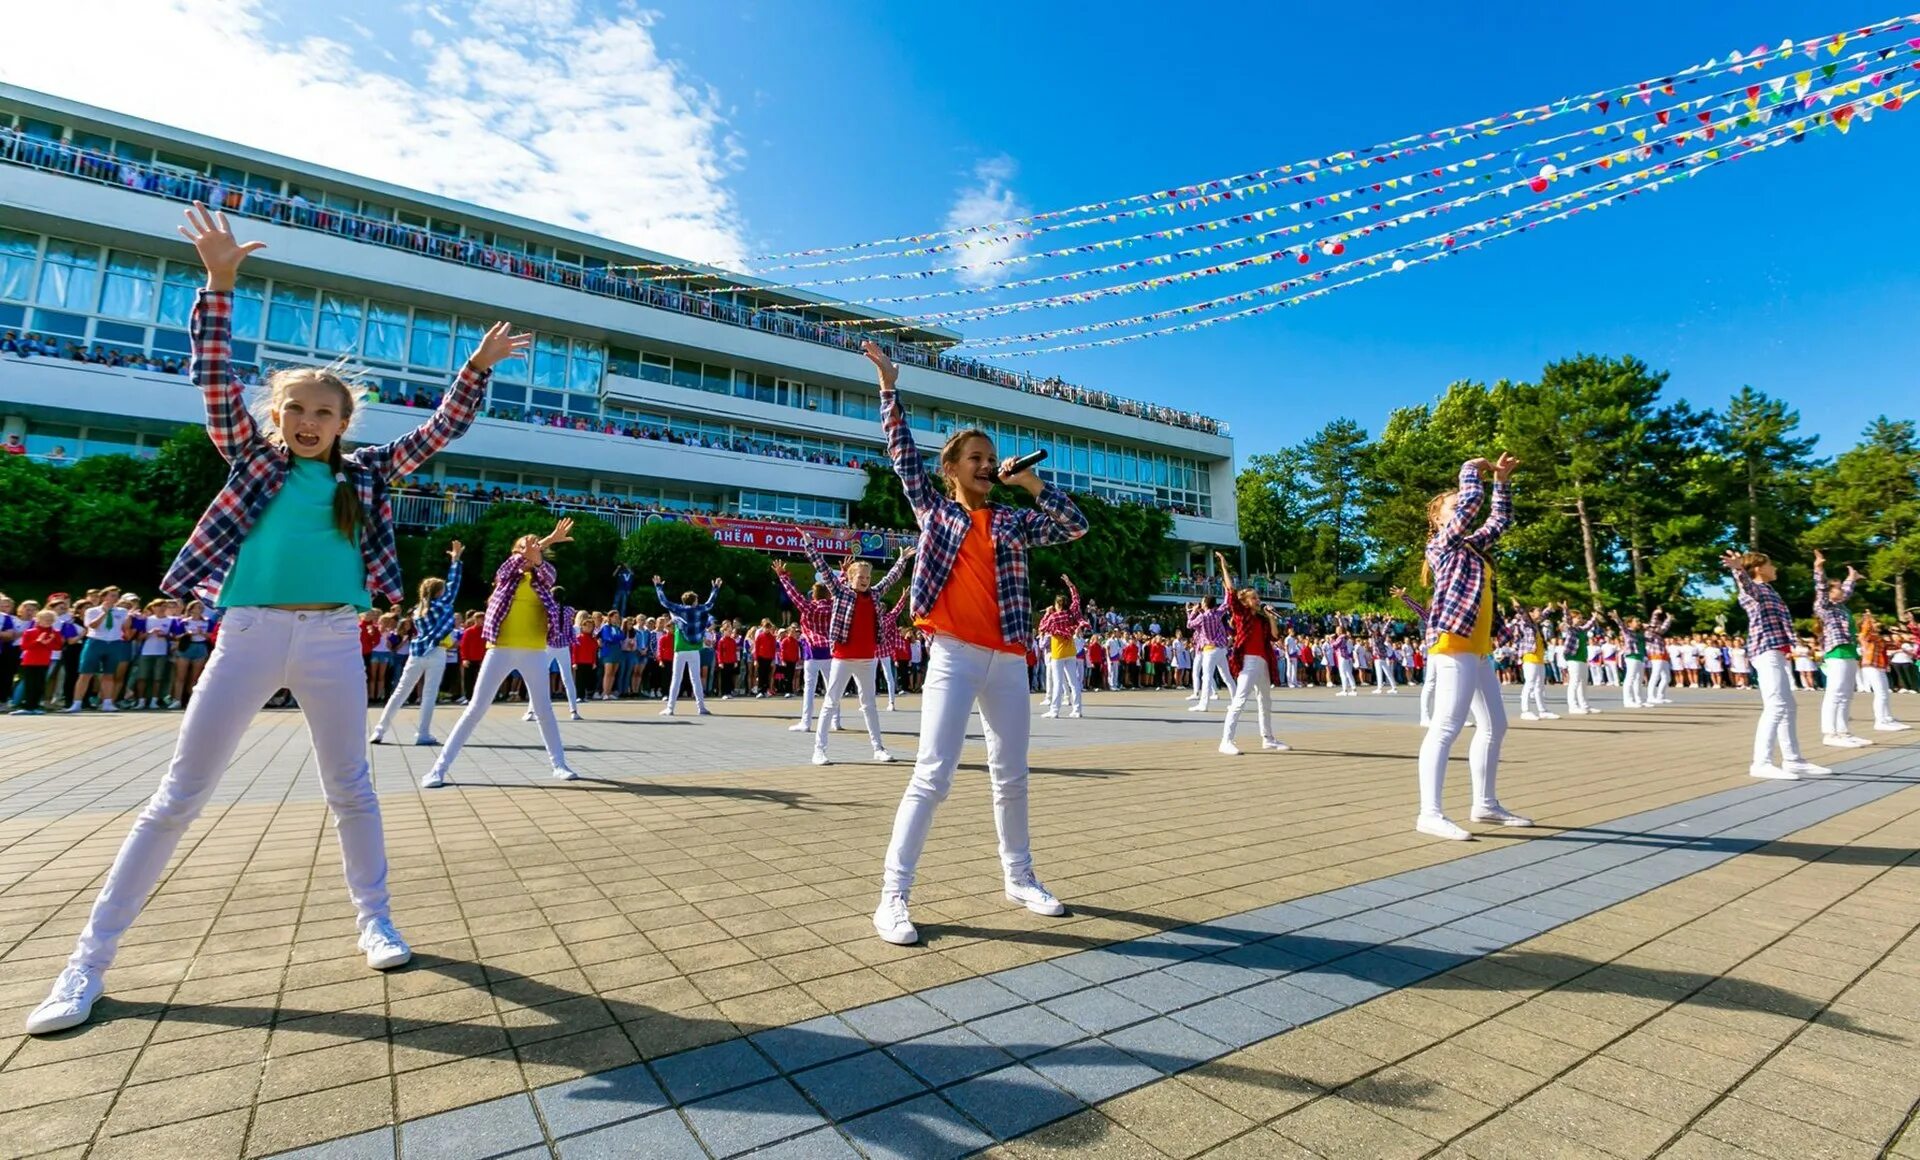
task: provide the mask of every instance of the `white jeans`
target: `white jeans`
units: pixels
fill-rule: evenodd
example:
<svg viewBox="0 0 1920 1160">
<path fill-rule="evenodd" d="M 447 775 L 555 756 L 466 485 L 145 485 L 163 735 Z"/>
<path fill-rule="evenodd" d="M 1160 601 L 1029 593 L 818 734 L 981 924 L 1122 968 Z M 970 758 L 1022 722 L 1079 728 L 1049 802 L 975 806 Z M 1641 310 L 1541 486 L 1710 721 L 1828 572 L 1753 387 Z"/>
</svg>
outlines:
<svg viewBox="0 0 1920 1160">
<path fill-rule="evenodd" d="M 1428 727 L 1431 722 L 1437 689 L 1437 685 L 1430 662 L 1424 667 L 1420 701 L 1420 727 Z"/>
<path fill-rule="evenodd" d="M 1396 688 L 1393 672 L 1393 662 L 1376 658 L 1374 665 L 1377 691 L 1393 692 Z"/>
<path fill-rule="evenodd" d="M 1203 711 L 1210 707 L 1214 685 L 1217 680 L 1228 693 L 1233 693 L 1233 684 L 1228 675 L 1226 667 L 1226 649 L 1214 647 L 1200 650 L 1197 654 L 1195 667 L 1196 683 L 1200 705 Z"/>
<path fill-rule="evenodd" d="M 365 740 L 366 682 L 360 655 L 357 614 L 351 609 L 303 612 L 260 607 L 239 607 L 227 612 L 219 637 L 183 717 L 171 764 L 123 843 L 69 961 L 104 971 L 113 961 L 121 937 L 139 913 L 186 830 L 209 801 L 257 711 L 282 686 L 294 693 L 305 719 L 325 797 L 335 820 L 349 893 L 360 927 L 388 915 L 387 863 L 379 805 L 371 784 Z"/>
<path fill-rule="evenodd" d="M 1848 735 L 1851 731 L 1849 721 L 1851 702 L 1857 685 L 1860 668 L 1858 660 L 1852 659 L 1828 658 L 1823 663 L 1826 681 L 1821 710 L 1822 735 Z"/>
<path fill-rule="evenodd" d="M 1357 691 L 1353 661 L 1349 658 L 1343 657 L 1338 660 L 1338 671 L 1342 692 L 1348 692 Z"/>
<path fill-rule="evenodd" d="M 1298 655 L 1288 655 L 1285 660 L 1286 670 L 1286 683 L 1289 688 L 1296 688 L 1300 686 L 1300 679 L 1299 675 L 1300 663 Z"/>
<path fill-rule="evenodd" d="M 1024 657 L 936 636 L 929 647 L 921 713 L 922 727 L 914 771 L 897 813 L 885 861 L 884 891 L 906 895 L 910 891 L 937 807 L 947 797 L 964 744 L 970 714 L 977 701 L 984 727 L 1000 859 L 1009 878 L 1032 871 L 1028 816 L 1028 755 L 1031 719 Z"/>
<path fill-rule="evenodd" d="M 1643 679 L 1645 666 L 1645 660 L 1630 657 L 1625 660 L 1625 672 L 1622 686 L 1623 702 L 1624 707 L 1642 707 L 1644 703 Z"/>
<path fill-rule="evenodd" d="M 1080 663 L 1077 657 L 1070 656 L 1062 658 L 1048 657 L 1047 662 L 1048 685 L 1047 710 L 1057 715 L 1064 709 L 1077 715 L 1083 711 L 1083 692 L 1080 674 Z"/>
<path fill-rule="evenodd" d="M 1121 686 L 1121 661 L 1110 654 L 1110 658 L 1106 661 L 1107 679 L 1107 691 L 1118 691 Z"/>
<path fill-rule="evenodd" d="M 1271 716 L 1271 676 L 1266 658 L 1250 655 L 1243 659 L 1233 698 L 1226 715 L 1222 737 L 1223 744 L 1233 742 L 1237 725 L 1250 694 L 1255 701 L 1260 735 L 1263 741 L 1274 740 Z"/>
<path fill-rule="evenodd" d="M 701 670 L 702 653 L 697 650 L 674 653 L 666 698 L 666 711 L 671 714 L 676 707 L 683 676 L 690 683 L 698 710 L 703 713 L 707 712 Z M 811 680 L 809 686 L 809 699 L 811 696 Z"/>
<path fill-rule="evenodd" d="M 1777 650 L 1769 650 L 1752 656 L 1750 662 L 1763 699 L 1763 710 L 1756 733 L 1753 751 L 1753 765 L 1763 765 L 1771 762 L 1774 746 L 1777 741 L 1782 761 L 1798 761 L 1804 759 L 1798 743 L 1788 656 Z"/>
<path fill-rule="evenodd" d="M 1543 663 L 1534 661 L 1523 661 L 1523 683 L 1521 695 L 1521 708 L 1523 713 L 1531 712 L 1542 715 L 1547 712 L 1544 702 L 1545 669 Z"/>
<path fill-rule="evenodd" d="M 823 679 L 827 662 L 816 660 L 807 655 L 802 661 L 803 697 L 801 723 L 810 728 L 813 720 L 817 684 Z"/>
<path fill-rule="evenodd" d="M 1471 713 L 1477 727 L 1468 753 L 1473 802 L 1475 808 L 1498 807 L 1497 770 L 1501 743 L 1508 726 L 1497 675 L 1488 657 L 1462 654 L 1433 654 L 1428 658 L 1433 681 L 1437 684 L 1435 714 L 1419 754 L 1420 813 L 1427 817 L 1444 816 L 1441 804 L 1447 762 L 1453 744 Z"/>
<path fill-rule="evenodd" d="M 578 699 L 570 647 L 565 646 L 548 648 L 549 664 L 557 664 L 563 687 L 568 702 L 570 713 L 578 714 Z"/>
<path fill-rule="evenodd" d="M 1648 704 L 1662 704 L 1668 701 L 1667 693 L 1671 686 L 1673 673 L 1670 660 L 1653 659 L 1649 661 L 1650 673 L 1646 699 Z"/>
<path fill-rule="evenodd" d="M 878 665 L 880 672 L 884 674 L 886 683 L 889 709 L 894 708 L 897 693 L 898 683 L 894 659 L 890 655 L 879 658 Z"/>
<path fill-rule="evenodd" d="M 547 752 L 554 770 L 566 768 L 565 754 L 550 698 L 548 679 L 549 652 L 546 648 L 509 648 L 495 646 L 489 647 L 475 676 L 469 702 L 435 761 L 433 771 L 444 777 L 492 703 L 495 695 L 510 673 L 517 671 L 522 679 Z"/>
<path fill-rule="evenodd" d="M 1863 668 L 1861 672 L 1862 684 L 1871 692 L 1876 725 L 1896 724 L 1897 720 L 1891 710 L 1891 690 L 1888 670 L 1883 668 Z"/>
<path fill-rule="evenodd" d="M 875 693 L 875 662 L 873 658 L 853 659 L 834 658 L 830 660 L 822 712 L 819 716 L 816 737 L 816 749 L 825 752 L 833 724 L 839 717 L 838 702 L 850 681 L 855 685 L 860 706 L 874 751 L 885 749 L 880 726 Z"/>
<path fill-rule="evenodd" d="M 446 649 L 436 646 L 422 654 L 409 656 L 374 732 L 383 737 L 391 727 L 416 685 L 420 685 L 420 707 L 417 740 L 425 744 L 431 737 L 431 725 L 446 664 Z"/>
<path fill-rule="evenodd" d="M 1566 696 L 1569 713 L 1580 713 L 1589 708 L 1586 693 L 1587 662 L 1567 659 L 1564 663 L 1566 678 Z"/>
</svg>

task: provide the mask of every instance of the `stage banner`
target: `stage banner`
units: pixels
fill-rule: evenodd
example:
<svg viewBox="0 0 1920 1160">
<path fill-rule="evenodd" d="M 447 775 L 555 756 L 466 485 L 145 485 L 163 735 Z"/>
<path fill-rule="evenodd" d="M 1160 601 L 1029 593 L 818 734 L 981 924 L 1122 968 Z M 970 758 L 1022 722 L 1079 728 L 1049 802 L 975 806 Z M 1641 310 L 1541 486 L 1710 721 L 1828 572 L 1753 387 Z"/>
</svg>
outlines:
<svg viewBox="0 0 1920 1160">
<path fill-rule="evenodd" d="M 799 525 L 716 516 L 657 514 L 649 517 L 649 521 L 680 520 L 710 530 L 715 540 L 722 545 L 768 552 L 800 554 L 804 551 L 802 533 L 810 533 L 822 552 L 831 559 L 853 553 L 865 558 L 882 559 L 889 555 L 886 535 L 876 531 L 858 531 L 823 525 Z"/>
</svg>

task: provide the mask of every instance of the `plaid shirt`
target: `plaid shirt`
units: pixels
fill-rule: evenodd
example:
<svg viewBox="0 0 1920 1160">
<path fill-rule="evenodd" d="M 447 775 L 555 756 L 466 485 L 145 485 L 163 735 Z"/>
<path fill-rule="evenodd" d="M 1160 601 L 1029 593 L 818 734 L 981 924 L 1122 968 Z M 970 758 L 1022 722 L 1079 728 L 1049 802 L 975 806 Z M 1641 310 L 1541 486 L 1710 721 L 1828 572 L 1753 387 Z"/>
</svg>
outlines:
<svg viewBox="0 0 1920 1160">
<path fill-rule="evenodd" d="M 1483 594 L 1493 582 L 1492 568 L 1484 554 L 1512 524 L 1511 489 L 1505 482 L 1494 483 L 1492 513 L 1485 523 L 1470 531 L 1466 530 L 1481 511 L 1483 490 L 1476 464 L 1462 465 L 1455 510 L 1447 525 L 1434 535 L 1427 546 L 1426 557 L 1433 578 L 1434 594 L 1426 626 L 1426 640 L 1430 645 L 1442 632 L 1470 638 L 1475 627 Z"/>
<path fill-rule="evenodd" d="M 1889 652 L 1884 634 L 1876 627 L 1871 629 L 1862 628 L 1858 634 L 1862 668 L 1888 669 L 1889 665 Z"/>
<path fill-rule="evenodd" d="M 1193 630 L 1196 648 L 1225 648 L 1230 642 L 1230 634 L 1227 626 L 1228 610 L 1225 604 L 1211 609 L 1202 607 L 1189 614 L 1187 624 Z M 1231 602 L 1232 596 L 1229 591 L 1227 599 Z"/>
<path fill-rule="evenodd" d="M 1823 565 L 1816 563 L 1814 570 L 1814 613 L 1819 625 L 1821 648 L 1825 652 L 1855 643 L 1851 618 L 1846 606 L 1854 588 L 1854 581 L 1851 576 L 1843 582 L 1839 602 L 1830 601 L 1827 596 L 1828 587 Z"/>
<path fill-rule="evenodd" d="M 245 538 L 284 483 L 290 469 L 290 454 L 283 444 L 261 433 L 231 370 L 232 293 L 202 289 L 192 314 L 193 379 L 203 392 L 209 437 L 230 468 L 226 483 L 202 515 L 160 584 L 164 593 L 181 598 L 196 596 L 212 603 Z M 360 537 L 368 592 L 397 605 L 405 596 L 395 542 L 389 483 L 420 468 L 430 457 L 471 428 L 491 373 L 464 365 L 437 409 L 424 424 L 389 444 L 359 448 L 342 454 L 343 470 L 352 483 L 367 518 Z"/>
<path fill-rule="evenodd" d="M 1507 632 L 1515 647 L 1522 656 L 1537 655 L 1540 650 L 1540 632 L 1532 618 L 1523 613 L 1516 613 L 1506 621 Z"/>
<path fill-rule="evenodd" d="M 657 600 L 669 614 L 685 637 L 696 643 L 704 641 L 712 620 L 712 609 L 719 593 L 719 586 L 714 586 L 705 602 L 695 604 L 681 604 L 669 600 L 662 585 L 656 584 L 655 588 Z"/>
<path fill-rule="evenodd" d="M 803 641 L 811 648 L 818 647 L 824 648 L 829 647 L 833 602 L 829 600 L 816 600 L 802 593 L 787 575 L 783 572 L 776 574 L 780 584 L 797 612 Z"/>
<path fill-rule="evenodd" d="M 963 540 L 973 526 L 969 512 L 930 481 L 907 424 L 895 389 L 881 391 L 882 423 L 888 435 L 888 452 L 921 528 L 913 580 L 911 608 L 916 619 L 930 614 L 955 565 Z M 1024 649 L 1032 635 L 1027 548 L 1074 540 L 1087 532 L 1088 521 L 1064 491 L 1048 483 L 1036 498 L 1037 510 L 1016 509 L 996 504 L 990 507 L 990 532 L 994 549 L 997 601 L 1003 642 Z"/>
<path fill-rule="evenodd" d="M 526 569 L 526 558 L 518 553 L 511 553 L 496 572 L 493 590 L 489 597 L 482 624 L 482 637 L 490 645 L 496 643 L 500 629 L 516 595 L 521 575 Z M 531 574 L 530 581 L 532 590 L 543 606 L 548 625 L 547 640 L 548 647 L 561 647 L 567 643 L 565 612 L 552 595 L 552 588 L 557 575 L 553 564 L 544 560 Z"/>
<path fill-rule="evenodd" d="M 1673 621 L 1671 614 L 1662 614 L 1647 622 L 1646 637 L 1646 646 L 1650 655 L 1665 657 L 1669 651 L 1665 635 L 1672 625 Z"/>
<path fill-rule="evenodd" d="M 893 605 L 883 613 L 880 625 L 881 637 L 880 656 L 884 658 L 893 656 L 904 641 L 901 621 L 901 617 L 911 599 L 911 587 L 903 591 Z"/>
<path fill-rule="evenodd" d="M 1622 635 L 1622 651 L 1628 658 L 1644 660 L 1647 654 L 1647 634 L 1644 628 L 1638 629 L 1632 628 L 1617 614 L 1612 614 L 1611 619 Z"/>
<path fill-rule="evenodd" d="M 1737 562 L 1730 566 L 1736 583 L 1738 601 L 1749 618 L 1749 652 L 1753 654 L 1791 649 L 1795 639 L 1790 613 L 1785 603 L 1771 585 L 1753 578 L 1742 565 Z"/>
<path fill-rule="evenodd" d="M 1403 593 L 1398 599 L 1415 614 L 1419 622 L 1423 625 L 1428 617 L 1428 607 L 1414 599 L 1409 595 Z"/>
<path fill-rule="evenodd" d="M 803 547 L 818 579 L 827 584 L 832 594 L 828 631 L 829 643 L 846 644 L 853 619 L 856 601 L 860 595 L 820 553 L 809 532 L 803 531 Z M 867 594 L 873 599 L 876 618 L 876 648 L 883 634 L 878 628 L 882 595 L 899 583 L 905 574 L 910 558 L 903 554 L 883 578 L 870 586 Z"/>
<path fill-rule="evenodd" d="M 427 603 L 426 610 L 415 617 L 415 635 L 408 645 L 408 652 L 414 656 L 424 656 L 435 649 L 443 647 L 441 643 L 453 634 L 456 619 L 455 603 L 462 576 L 462 567 L 460 559 L 454 559 L 449 566 L 445 588 L 440 596 Z"/>
<path fill-rule="evenodd" d="M 1072 638 L 1085 620 L 1082 614 L 1080 595 L 1071 580 L 1066 580 L 1071 602 L 1065 610 L 1050 610 L 1043 615 L 1038 624 L 1038 634 L 1048 637 Z"/>
</svg>

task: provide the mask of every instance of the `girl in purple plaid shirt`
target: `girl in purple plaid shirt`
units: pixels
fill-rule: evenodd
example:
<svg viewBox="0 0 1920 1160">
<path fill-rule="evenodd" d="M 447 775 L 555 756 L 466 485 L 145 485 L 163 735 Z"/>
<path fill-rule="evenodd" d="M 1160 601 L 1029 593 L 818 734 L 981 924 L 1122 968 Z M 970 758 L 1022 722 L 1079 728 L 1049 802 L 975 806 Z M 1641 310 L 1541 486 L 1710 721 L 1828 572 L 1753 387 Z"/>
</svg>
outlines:
<svg viewBox="0 0 1920 1160">
<path fill-rule="evenodd" d="M 209 437 L 231 467 L 227 483 L 200 519 L 162 584 L 174 596 L 214 592 L 225 612 L 215 647 L 185 714 L 170 767 L 123 843 L 68 962 L 47 999 L 27 1018 L 26 1031 L 38 1035 L 79 1025 L 89 1017 L 124 934 L 139 913 L 186 830 L 209 801 L 256 712 L 282 686 L 293 691 L 306 719 L 318 772 L 341 845 L 345 875 L 368 965 L 381 971 L 405 964 L 412 953 L 390 921 L 383 829 L 365 748 L 366 690 L 359 649 L 358 616 L 377 594 L 396 604 L 403 598 L 387 488 L 471 426 L 492 368 L 532 342 L 500 322 L 489 330 L 428 422 L 392 443 L 343 452 L 340 444 L 354 415 L 354 392 L 335 372 L 310 367 L 272 375 L 264 423 L 249 410 L 230 365 L 232 297 L 240 264 L 265 243 L 237 241 L 224 217 L 196 203 L 181 231 L 197 250 L 208 276 L 192 317 L 194 380 L 203 392 Z"/>
</svg>

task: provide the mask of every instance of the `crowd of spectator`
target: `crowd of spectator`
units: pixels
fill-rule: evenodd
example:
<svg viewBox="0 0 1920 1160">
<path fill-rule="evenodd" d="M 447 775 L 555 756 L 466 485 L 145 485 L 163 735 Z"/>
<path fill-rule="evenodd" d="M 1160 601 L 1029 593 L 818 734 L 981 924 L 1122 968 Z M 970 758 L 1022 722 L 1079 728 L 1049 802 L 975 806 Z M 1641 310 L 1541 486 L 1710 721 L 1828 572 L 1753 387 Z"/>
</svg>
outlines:
<svg viewBox="0 0 1920 1160">
<path fill-rule="evenodd" d="M 188 360 L 184 357 L 157 357 L 136 351 L 126 351 L 116 347 L 104 347 L 98 344 L 88 348 L 76 341 L 58 339 L 35 333 L 21 335 L 12 330 L 0 336 L 0 355 L 11 354 L 23 359 L 33 357 L 59 358 L 82 363 L 179 375 L 188 374 Z"/>
<path fill-rule="evenodd" d="M 893 342 L 848 326 L 816 323 L 782 310 L 767 310 L 722 300 L 711 293 L 683 289 L 618 269 L 578 267 L 483 244 L 474 239 L 314 203 L 297 193 L 289 196 L 178 169 L 140 164 L 105 152 L 0 126 L 0 159 L 172 199 L 201 202 L 235 215 L 320 231 L 470 266 L 854 351 L 870 338 L 880 341 L 897 363 L 924 367 L 999 386 L 1175 426 L 1212 433 L 1225 432 L 1220 422 L 1199 414 L 1068 384 L 1056 377 L 1036 379 L 922 344 Z"/>
</svg>

